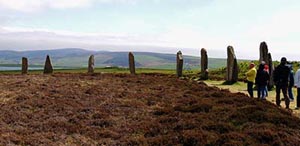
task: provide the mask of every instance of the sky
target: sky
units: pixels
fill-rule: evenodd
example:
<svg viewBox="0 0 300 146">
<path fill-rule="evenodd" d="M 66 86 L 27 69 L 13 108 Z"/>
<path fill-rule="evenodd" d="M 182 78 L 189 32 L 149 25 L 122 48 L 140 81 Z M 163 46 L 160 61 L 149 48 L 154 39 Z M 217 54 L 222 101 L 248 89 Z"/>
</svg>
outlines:
<svg viewBox="0 0 300 146">
<path fill-rule="evenodd" d="M 279 60 L 283 55 L 290 60 L 300 60 L 300 1 L 296 0 L 8 0 L 0 0 L 0 50 L 39 50 L 65 48 L 81 48 L 91 50 L 122 51 L 143 51 L 169 53 L 175 54 L 178 50 L 187 55 L 200 56 L 200 48 L 206 48 L 209 57 L 225 58 L 227 54 L 226 49 L 229 45 L 233 46 L 238 59 L 259 59 L 259 46 L 262 41 L 268 42 L 269 50 L 272 54 L 274 60 Z"/>
</svg>

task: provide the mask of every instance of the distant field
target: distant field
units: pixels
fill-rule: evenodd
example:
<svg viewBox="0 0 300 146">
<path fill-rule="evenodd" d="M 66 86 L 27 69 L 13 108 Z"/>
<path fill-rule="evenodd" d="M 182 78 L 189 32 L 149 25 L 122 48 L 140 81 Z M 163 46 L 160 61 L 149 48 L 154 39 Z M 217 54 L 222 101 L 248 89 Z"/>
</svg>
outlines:
<svg viewBox="0 0 300 146">
<path fill-rule="evenodd" d="M 176 73 L 174 69 L 160 69 L 142 68 L 137 68 L 136 71 L 136 73 L 157 73 L 170 74 L 174 74 Z M 129 69 L 127 68 L 117 68 L 113 67 L 111 68 L 95 68 L 95 73 L 129 73 Z M 54 69 L 54 73 L 87 73 L 87 69 L 85 68 L 80 68 L 76 69 Z M 10 71 L 0 71 L 1 74 L 19 74 L 22 72 L 19 70 L 14 70 Z M 29 74 L 36 74 L 43 73 L 43 70 L 29 70 Z M 197 73 L 197 70 L 193 70 L 189 71 L 184 71 L 184 75 L 185 74 Z"/>
<path fill-rule="evenodd" d="M 61 66 L 65 68 L 80 68 L 87 67 L 89 55 L 94 55 L 95 61 L 95 66 L 98 67 L 114 66 L 121 67 L 128 67 L 128 52 L 118 52 L 96 51 L 91 51 L 80 49 L 75 49 L 69 48 L 71 49 L 44 50 L 30 51 L 23 51 L 19 52 L 13 51 L 0 51 L 0 67 L 2 63 L 5 66 L 21 66 L 21 57 L 27 57 L 29 62 L 29 66 L 43 66 L 45 59 L 46 55 L 50 55 L 52 65 L 56 67 Z M 176 54 L 171 52 L 167 54 L 162 53 L 146 52 L 133 52 L 135 57 L 135 61 L 136 67 L 141 68 L 171 69 L 175 69 L 176 65 Z M 200 56 L 192 56 L 184 55 L 184 67 L 194 69 L 200 68 Z M 226 63 L 226 59 L 218 58 L 209 58 L 209 67 L 214 69 L 224 67 Z"/>
</svg>

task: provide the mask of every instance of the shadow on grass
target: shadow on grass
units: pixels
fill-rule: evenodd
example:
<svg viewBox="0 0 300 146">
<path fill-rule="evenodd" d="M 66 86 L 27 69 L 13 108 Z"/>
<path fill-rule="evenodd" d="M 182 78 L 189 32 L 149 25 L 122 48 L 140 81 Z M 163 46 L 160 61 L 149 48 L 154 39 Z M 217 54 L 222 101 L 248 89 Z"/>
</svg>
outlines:
<svg viewBox="0 0 300 146">
<path fill-rule="evenodd" d="M 222 85 L 232 85 L 238 82 L 236 81 L 226 81 L 221 84 Z"/>
</svg>

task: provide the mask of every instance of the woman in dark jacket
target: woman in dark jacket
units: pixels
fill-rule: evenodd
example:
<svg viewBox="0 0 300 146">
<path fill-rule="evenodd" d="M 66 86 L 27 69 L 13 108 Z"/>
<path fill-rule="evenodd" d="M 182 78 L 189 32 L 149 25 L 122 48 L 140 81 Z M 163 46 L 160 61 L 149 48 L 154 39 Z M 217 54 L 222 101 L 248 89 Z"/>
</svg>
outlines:
<svg viewBox="0 0 300 146">
<path fill-rule="evenodd" d="M 269 81 L 270 77 L 268 72 L 264 70 L 264 64 L 260 64 L 257 73 L 255 80 L 255 81 L 257 87 L 257 91 L 258 99 L 262 99 L 264 100 L 266 99 L 266 95 L 265 90 Z"/>
<path fill-rule="evenodd" d="M 287 65 L 289 66 L 290 70 L 289 78 L 288 93 L 291 103 L 292 102 L 294 101 L 293 91 L 292 90 L 294 86 L 294 73 L 292 64 Z"/>
</svg>

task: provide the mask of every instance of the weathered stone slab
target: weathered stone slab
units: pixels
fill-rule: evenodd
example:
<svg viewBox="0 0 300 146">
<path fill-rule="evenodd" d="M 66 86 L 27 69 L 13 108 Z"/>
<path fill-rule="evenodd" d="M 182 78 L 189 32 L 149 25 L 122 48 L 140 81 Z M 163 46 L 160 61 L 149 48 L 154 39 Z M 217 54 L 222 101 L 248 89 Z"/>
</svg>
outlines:
<svg viewBox="0 0 300 146">
<path fill-rule="evenodd" d="M 44 68 L 44 74 L 52 74 L 53 73 L 53 69 L 51 61 L 49 55 L 47 55 Z"/>
<path fill-rule="evenodd" d="M 271 53 L 268 53 L 268 63 L 267 61 L 269 68 L 270 81 L 268 83 L 268 89 L 271 90 L 274 86 L 275 84 L 273 80 L 274 76 L 273 78 L 274 65 L 273 65 Z"/>
<path fill-rule="evenodd" d="M 28 59 L 26 57 L 22 57 L 22 74 L 27 74 L 28 72 Z"/>
<path fill-rule="evenodd" d="M 202 48 L 201 51 L 201 76 L 200 78 L 204 80 L 207 80 L 208 78 L 208 57 L 206 49 Z"/>
<path fill-rule="evenodd" d="M 134 75 L 135 73 L 136 75 L 135 70 L 135 63 L 134 56 L 132 52 L 129 52 L 129 56 L 128 54 L 129 58 L 129 67 L 130 73 Z"/>
<path fill-rule="evenodd" d="M 88 64 L 88 73 L 94 73 L 94 63 L 95 65 L 94 55 L 92 55 L 89 57 Z"/>
<path fill-rule="evenodd" d="M 265 42 L 261 42 L 259 50 L 260 54 L 259 62 L 261 63 L 263 61 L 269 66 L 270 82 L 269 80 L 268 87 L 269 89 L 273 88 L 274 84 L 273 79 L 273 74 L 274 66 L 273 66 L 271 53 L 269 52 L 267 43 Z"/>
<path fill-rule="evenodd" d="M 232 46 L 228 46 L 227 49 L 227 65 L 226 78 L 226 82 L 229 83 L 234 83 L 238 81 L 238 69 L 237 60 L 234 52 L 234 48 Z"/>
<path fill-rule="evenodd" d="M 182 77 L 183 73 L 182 74 L 183 70 L 183 59 L 182 52 L 180 51 L 177 52 L 177 57 L 176 61 L 177 61 L 176 69 L 176 73 L 177 77 Z"/>
<path fill-rule="evenodd" d="M 259 62 L 265 61 L 265 63 L 268 59 L 268 47 L 266 43 L 267 42 L 261 42 L 259 50 L 260 54 Z"/>
</svg>

